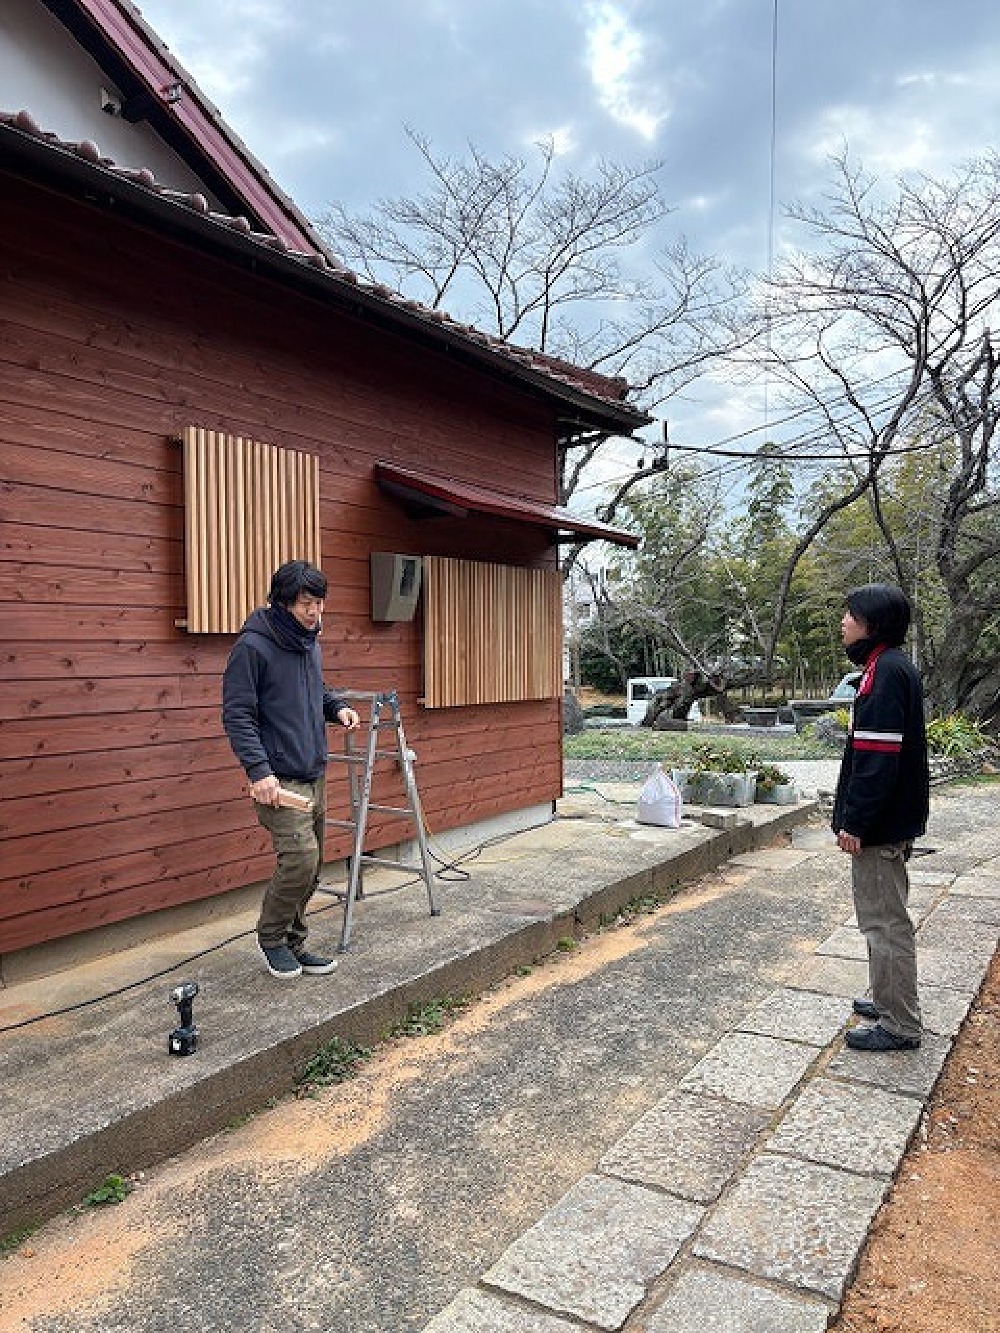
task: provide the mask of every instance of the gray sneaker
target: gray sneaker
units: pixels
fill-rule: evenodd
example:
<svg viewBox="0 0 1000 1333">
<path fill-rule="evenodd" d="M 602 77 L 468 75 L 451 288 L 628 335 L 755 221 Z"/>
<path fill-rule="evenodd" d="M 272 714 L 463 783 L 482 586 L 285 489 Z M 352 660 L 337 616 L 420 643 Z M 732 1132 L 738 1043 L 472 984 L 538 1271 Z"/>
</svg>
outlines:
<svg viewBox="0 0 1000 1333">
<path fill-rule="evenodd" d="M 333 972 L 338 967 L 338 961 L 313 954 L 305 950 L 294 952 L 293 956 L 299 964 L 303 973 L 311 975 L 326 975 Z"/>
<path fill-rule="evenodd" d="M 273 946 L 266 946 L 258 940 L 258 947 L 270 974 L 279 979 L 295 979 L 301 975 L 303 968 L 293 952 L 285 943 Z"/>
</svg>

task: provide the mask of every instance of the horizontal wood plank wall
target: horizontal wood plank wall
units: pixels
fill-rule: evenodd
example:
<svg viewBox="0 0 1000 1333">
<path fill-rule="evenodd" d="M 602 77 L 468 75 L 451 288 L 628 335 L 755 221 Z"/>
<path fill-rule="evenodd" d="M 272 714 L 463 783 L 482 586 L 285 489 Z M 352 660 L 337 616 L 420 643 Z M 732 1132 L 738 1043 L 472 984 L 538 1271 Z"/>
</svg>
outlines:
<svg viewBox="0 0 1000 1333">
<path fill-rule="evenodd" d="M 265 601 L 272 572 L 288 560 L 299 559 L 320 564 L 319 459 L 314 455 L 190 425 L 184 429 L 185 558 L 187 601 L 185 628 L 192 633 L 236 633 L 250 612 Z"/>
<path fill-rule="evenodd" d="M 382 458 L 552 501 L 554 497 L 553 422 L 549 408 L 503 384 L 273 286 L 254 274 L 149 237 L 112 213 L 0 177 L 5 197 L 0 220 L 0 604 L 5 636 L 0 661 L 0 953 L 225 892 L 267 878 L 273 860 L 220 723 L 221 676 L 233 636 L 180 632 L 174 623 L 186 615 L 184 459 L 176 441 L 193 422 L 220 435 L 263 441 L 319 459 L 321 564 L 331 581 L 322 641 L 325 675 L 332 686 L 399 693 L 429 826 L 435 833 L 550 800 L 561 792 L 561 701 L 549 698 L 497 707 L 423 710 L 421 621 L 374 625 L 370 618 L 369 552 L 390 549 L 553 571 L 556 555 L 538 530 L 498 520 L 414 522 L 375 486 L 371 467 Z M 381 814 L 372 824 L 371 848 L 388 845 L 408 831 Z M 331 814 L 339 815 L 348 800 L 340 765 L 330 783 Z M 339 834 L 327 844 L 333 861 L 349 849 Z M 379 792 L 399 780 L 380 773 Z"/>
<path fill-rule="evenodd" d="M 561 694 L 561 580 L 556 570 L 522 568 L 458 559 L 427 557 L 424 562 L 424 702 L 427 709 L 554 698 Z"/>
</svg>

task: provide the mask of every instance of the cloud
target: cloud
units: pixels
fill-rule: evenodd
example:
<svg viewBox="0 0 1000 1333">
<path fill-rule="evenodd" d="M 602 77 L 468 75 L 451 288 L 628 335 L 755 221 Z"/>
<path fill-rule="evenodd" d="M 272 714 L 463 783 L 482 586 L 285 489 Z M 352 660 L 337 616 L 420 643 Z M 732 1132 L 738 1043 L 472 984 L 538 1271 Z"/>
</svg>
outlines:
<svg viewBox="0 0 1000 1333">
<path fill-rule="evenodd" d="M 686 232 L 692 251 L 763 272 L 772 246 L 779 257 L 805 239 L 782 207 L 796 200 L 820 206 L 831 179 L 829 159 L 849 145 L 852 160 L 888 184 L 902 171 L 923 170 L 942 177 L 994 144 L 1000 116 L 1000 4 L 987 0 L 925 0 L 787 0 L 779 6 L 776 121 L 772 124 L 772 4 L 764 0 L 367 0 L 361 6 L 322 0 L 138 0 L 151 22 L 253 152 L 304 210 L 315 217 L 335 199 L 354 212 L 366 212 L 381 198 L 418 195 L 428 185 L 424 165 L 403 132 L 407 124 L 427 136 L 437 154 L 459 158 L 473 142 L 489 157 L 532 153 L 532 145 L 551 137 L 563 165 L 585 174 L 600 159 L 636 167 L 651 157 L 661 163 L 664 194 L 677 208 L 643 249 L 651 263 L 661 247 Z M 763 405 L 743 389 L 709 381 L 665 407 L 678 441 L 708 442 L 763 423 Z M 772 129 L 776 136 L 776 190 L 772 215 L 769 171 Z"/>
<path fill-rule="evenodd" d="M 526 135 L 524 140 L 527 145 L 532 146 L 542 142 L 551 141 L 555 157 L 572 155 L 577 149 L 579 144 L 579 138 L 575 127 L 569 124 L 564 124 L 537 131 L 529 131 Z"/>
<path fill-rule="evenodd" d="M 858 105 L 826 108 L 813 124 L 806 128 L 802 140 L 805 153 L 817 163 L 823 163 L 847 150 L 851 158 L 863 163 L 870 171 L 895 173 L 933 169 L 938 153 L 933 127 L 923 119 L 906 114 L 878 114 Z"/>
<path fill-rule="evenodd" d="M 639 82 L 644 64 L 644 39 L 640 32 L 631 25 L 622 7 L 608 0 L 587 4 L 587 62 L 591 79 L 601 105 L 613 119 L 630 128 L 648 141 L 654 140 L 659 126 L 668 114 L 665 108 L 654 109 L 654 98 L 643 90 Z"/>
<path fill-rule="evenodd" d="M 318 125 L 293 121 L 276 131 L 274 142 L 277 155 L 283 159 L 302 154 L 326 152 L 340 148 L 344 144 L 345 136 L 332 127 L 324 128 Z"/>
<path fill-rule="evenodd" d="M 281 35 L 292 36 L 296 26 L 282 0 L 216 0 L 212 5 L 200 6 L 193 12 L 178 16 L 168 27 L 157 9 L 155 26 L 182 65 L 189 70 L 199 84 L 215 101 L 224 102 L 242 97 L 259 82 L 266 68 L 272 43 Z"/>
</svg>

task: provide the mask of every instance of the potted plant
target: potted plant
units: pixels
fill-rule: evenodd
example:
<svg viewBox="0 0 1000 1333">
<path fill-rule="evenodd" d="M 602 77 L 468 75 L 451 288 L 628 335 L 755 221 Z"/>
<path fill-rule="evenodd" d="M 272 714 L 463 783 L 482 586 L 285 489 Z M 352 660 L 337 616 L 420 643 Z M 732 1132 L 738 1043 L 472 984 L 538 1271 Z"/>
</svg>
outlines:
<svg viewBox="0 0 1000 1333">
<path fill-rule="evenodd" d="M 782 805 L 794 804 L 797 800 L 797 792 L 790 776 L 774 764 L 761 764 L 756 771 L 755 800 L 759 803 L 770 803 Z"/>
<path fill-rule="evenodd" d="M 746 807 L 754 803 L 756 758 L 739 747 L 730 743 L 708 741 L 691 748 L 689 766 L 673 770 L 673 778 L 686 801 L 699 805 Z"/>
</svg>

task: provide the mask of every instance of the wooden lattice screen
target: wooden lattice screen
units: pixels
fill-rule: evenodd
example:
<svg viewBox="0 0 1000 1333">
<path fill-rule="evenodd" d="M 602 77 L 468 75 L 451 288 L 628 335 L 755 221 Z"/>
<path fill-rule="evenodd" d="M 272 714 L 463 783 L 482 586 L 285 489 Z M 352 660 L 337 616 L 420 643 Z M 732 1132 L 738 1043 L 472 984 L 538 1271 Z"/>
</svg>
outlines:
<svg viewBox="0 0 1000 1333">
<path fill-rule="evenodd" d="M 562 617 L 561 580 L 558 570 L 521 568 L 439 557 L 423 558 L 424 635 L 424 704 L 429 708 L 559 697 L 562 691 Z"/>
<path fill-rule="evenodd" d="M 184 468 L 187 631 L 197 633 L 236 633 L 251 610 L 264 602 L 273 570 L 289 559 L 302 559 L 320 564 L 319 465 L 317 456 L 240 437 L 189 426 L 183 436 Z"/>
</svg>

